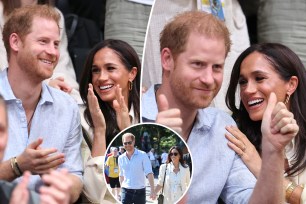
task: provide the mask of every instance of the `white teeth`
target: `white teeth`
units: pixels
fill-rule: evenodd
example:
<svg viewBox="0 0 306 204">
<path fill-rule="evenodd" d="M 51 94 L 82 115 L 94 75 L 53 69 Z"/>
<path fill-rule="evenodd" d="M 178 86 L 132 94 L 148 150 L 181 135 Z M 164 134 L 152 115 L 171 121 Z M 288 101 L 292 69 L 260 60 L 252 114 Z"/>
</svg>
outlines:
<svg viewBox="0 0 306 204">
<path fill-rule="evenodd" d="M 250 102 L 249 100 L 248 105 L 252 105 L 260 103 L 264 100 L 262 99 L 256 99 L 251 101 Z"/>
<path fill-rule="evenodd" d="M 42 59 L 41 61 L 48 64 L 52 64 L 52 61 Z"/>
<path fill-rule="evenodd" d="M 104 86 L 102 86 L 98 87 L 102 90 L 105 90 L 110 88 L 114 86 L 112 85 L 108 85 Z"/>
</svg>

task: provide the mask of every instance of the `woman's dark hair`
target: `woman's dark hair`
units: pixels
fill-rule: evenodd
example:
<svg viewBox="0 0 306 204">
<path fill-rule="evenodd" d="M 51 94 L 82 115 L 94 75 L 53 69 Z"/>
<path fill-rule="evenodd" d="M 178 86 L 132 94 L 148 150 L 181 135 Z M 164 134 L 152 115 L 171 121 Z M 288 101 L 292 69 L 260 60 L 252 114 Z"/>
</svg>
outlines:
<svg viewBox="0 0 306 204">
<path fill-rule="evenodd" d="M 235 63 L 232 71 L 229 85 L 226 96 L 226 101 L 227 107 L 231 110 L 233 114 L 232 116 L 240 129 L 248 138 L 252 144 L 256 147 L 257 151 L 261 154 L 261 144 L 262 138 L 261 129 L 261 121 L 252 121 L 242 102 L 240 100 L 239 108 L 236 107 L 235 100 L 235 96 L 237 91 L 241 64 L 246 57 L 255 52 L 262 54 L 279 75 L 282 80 L 288 82 L 292 76 L 296 76 L 298 79 L 298 84 L 297 88 L 290 98 L 290 105 L 289 109 L 293 113 L 299 127 L 299 131 L 294 140 L 295 142 L 295 152 L 292 166 L 286 171 L 291 175 L 295 175 L 305 170 L 306 166 L 305 154 L 306 152 L 306 106 L 304 104 L 306 100 L 306 96 L 305 92 L 306 88 L 306 73 L 305 68 L 297 55 L 286 46 L 276 43 L 265 43 L 263 44 L 255 44 L 246 49 L 238 58 Z"/>
<path fill-rule="evenodd" d="M 21 0 L 1 0 L 1 1 L 3 4 L 3 12 L 5 16 L 8 16 L 14 9 L 22 7 L 21 6 Z M 43 4 L 54 5 L 54 0 L 38 0 L 38 4 Z"/>
<path fill-rule="evenodd" d="M 185 164 L 183 157 L 183 153 L 181 148 L 177 146 L 172 146 L 169 151 L 168 153 L 168 157 L 166 162 L 167 164 L 171 163 L 172 159 L 171 161 L 171 157 L 170 154 L 173 149 L 177 150 L 179 154 L 180 158 L 179 161 L 181 165 L 185 168 L 189 167 Z"/>
<path fill-rule="evenodd" d="M 93 122 L 89 110 L 87 98 L 88 90 L 88 84 L 92 82 L 92 65 L 95 54 L 100 50 L 104 48 L 110 48 L 117 54 L 127 70 L 131 71 L 133 67 L 137 67 L 137 74 L 132 84 L 132 90 L 129 91 L 128 104 L 129 111 L 133 105 L 135 117 L 139 122 L 140 116 L 140 101 L 139 97 L 140 93 L 140 86 L 141 66 L 140 61 L 136 52 L 129 44 L 125 42 L 120 40 L 109 39 L 96 44 L 95 46 L 90 52 L 85 63 L 85 67 L 81 78 L 80 85 L 80 93 L 83 100 L 86 106 L 84 114 L 86 120 L 90 127 L 93 127 Z M 114 109 L 106 102 L 101 100 L 97 93 L 94 91 L 95 94 L 98 99 L 99 104 L 105 118 L 106 122 L 106 145 L 108 145 L 116 134 L 120 132 L 116 119 L 116 114 Z"/>
</svg>

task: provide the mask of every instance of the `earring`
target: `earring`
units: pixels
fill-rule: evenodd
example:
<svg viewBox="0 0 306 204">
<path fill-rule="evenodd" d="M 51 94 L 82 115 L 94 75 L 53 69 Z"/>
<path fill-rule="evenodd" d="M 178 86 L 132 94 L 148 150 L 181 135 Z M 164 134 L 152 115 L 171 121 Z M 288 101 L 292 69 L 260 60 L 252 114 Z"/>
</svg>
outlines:
<svg viewBox="0 0 306 204">
<path fill-rule="evenodd" d="M 286 94 L 286 98 L 284 104 L 287 105 L 290 99 L 290 94 Z"/>
<path fill-rule="evenodd" d="M 128 85 L 129 87 L 130 92 L 131 91 L 133 87 L 133 81 L 129 81 Z"/>
</svg>

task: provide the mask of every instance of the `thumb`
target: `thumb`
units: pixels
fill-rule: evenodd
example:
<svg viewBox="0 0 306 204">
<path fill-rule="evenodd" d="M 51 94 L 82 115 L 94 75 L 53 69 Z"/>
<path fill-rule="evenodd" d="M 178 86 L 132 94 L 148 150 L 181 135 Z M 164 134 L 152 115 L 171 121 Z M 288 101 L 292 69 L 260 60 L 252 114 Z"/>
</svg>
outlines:
<svg viewBox="0 0 306 204">
<path fill-rule="evenodd" d="M 42 138 L 38 138 L 37 140 L 33 142 L 28 145 L 28 148 L 33 149 L 37 149 L 39 146 L 40 145 L 42 144 L 43 140 Z"/>
<path fill-rule="evenodd" d="M 162 94 L 158 96 L 157 101 L 158 110 L 159 112 L 164 111 L 169 109 L 169 106 L 168 101 L 165 95 Z"/>
<path fill-rule="evenodd" d="M 274 92 L 271 92 L 268 100 L 268 104 L 265 110 L 263 117 L 262 123 L 269 122 L 270 122 L 270 121 L 272 117 L 272 113 L 275 106 L 276 106 L 277 100 L 276 96 Z"/>
</svg>

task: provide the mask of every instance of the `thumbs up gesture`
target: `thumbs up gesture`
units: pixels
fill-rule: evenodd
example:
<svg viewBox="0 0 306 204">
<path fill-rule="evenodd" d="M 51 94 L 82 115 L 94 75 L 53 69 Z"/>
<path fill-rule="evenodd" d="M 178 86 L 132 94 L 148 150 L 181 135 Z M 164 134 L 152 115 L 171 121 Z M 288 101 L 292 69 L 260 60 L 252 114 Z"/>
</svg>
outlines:
<svg viewBox="0 0 306 204">
<path fill-rule="evenodd" d="M 182 127 L 183 121 L 181 117 L 181 113 L 179 109 L 177 108 L 173 108 L 169 109 L 169 106 L 168 101 L 165 95 L 162 94 L 157 97 L 157 103 L 159 112 L 156 119 L 156 123 L 158 123 L 166 126 L 172 129 L 178 133 L 179 134 L 183 133 L 182 132 Z"/>
<path fill-rule="evenodd" d="M 293 114 L 288 110 L 283 102 L 277 102 L 276 94 L 272 92 L 269 97 L 268 105 L 264 113 L 262 122 L 261 126 L 261 130 L 263 138 L 263 151 L 282 151 L 289 142 L 298 134 L 299 128 L 297 124 Z"/>
</svg>

